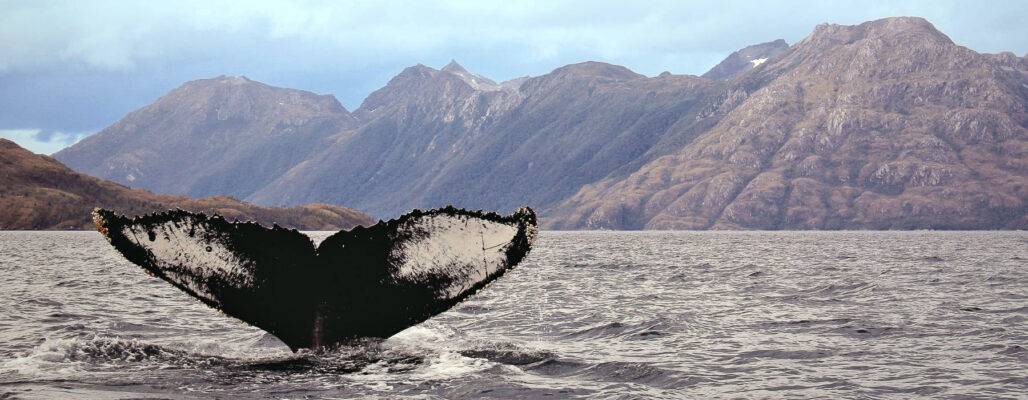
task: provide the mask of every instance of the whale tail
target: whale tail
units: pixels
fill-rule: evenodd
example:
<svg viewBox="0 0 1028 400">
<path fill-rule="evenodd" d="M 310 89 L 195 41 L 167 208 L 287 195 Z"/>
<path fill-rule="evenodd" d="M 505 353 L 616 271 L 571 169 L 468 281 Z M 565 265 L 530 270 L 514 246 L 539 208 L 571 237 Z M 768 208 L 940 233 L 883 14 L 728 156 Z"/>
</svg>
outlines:
<svg viewBox="0 0 1028 400">
<path fill-rule="evenodd" d="M 221 217 L 176 210 L 130 218 L 102 209 L 93 210 L 93 219 L 98 231 L 128 260 L 214 308 L 275 335 L 293 350 L 326 346 L 362 337 L 388 337 L 450 308 L 516 266 L 529 253 L 537 231 L 536 215 L 529 207 L 521 208 L 509 216 L 447 207 L 428 211 L 415 210 L 394 220 L 337 232 L 315 247 L 312 241 L 300 232 L 275 226 L 268 228 L 252 222 L 230 222 Z"/>
</svg>

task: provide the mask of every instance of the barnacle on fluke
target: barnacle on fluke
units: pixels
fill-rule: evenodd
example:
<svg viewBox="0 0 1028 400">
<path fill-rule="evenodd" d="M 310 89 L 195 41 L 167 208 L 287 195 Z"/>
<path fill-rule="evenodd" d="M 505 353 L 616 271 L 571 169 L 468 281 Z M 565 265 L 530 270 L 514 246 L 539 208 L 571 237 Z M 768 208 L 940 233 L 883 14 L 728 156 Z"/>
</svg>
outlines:
<svg viewBox="0 0 1028 400">
<path fill-rule="evenodd" d="M 130 218 L 100 208 L 93 211 L 95 226 L 125 258 L 214 308 L 275 335 L 293 350 L 326 346 L 361 337 L 388 337 L 450 308 L 505 273 L 523 259 L 530 250 L 537 228 L 536 214 L 529 208 L 521 208 L 509 216 L 450 207 L 425 211 L 415 210 L 394 220 L 334 233 L 317 246 L 301 232 L 276 226 L 268 228 L 252 222 L 230 222 L 221 217 L 176 210 Z"/>
</svg>

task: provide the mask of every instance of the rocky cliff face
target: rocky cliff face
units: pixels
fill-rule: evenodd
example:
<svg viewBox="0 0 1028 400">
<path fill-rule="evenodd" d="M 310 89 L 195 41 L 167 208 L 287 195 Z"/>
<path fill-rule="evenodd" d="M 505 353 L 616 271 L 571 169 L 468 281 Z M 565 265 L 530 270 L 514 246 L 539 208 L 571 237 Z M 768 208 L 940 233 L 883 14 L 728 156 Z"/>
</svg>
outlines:
<svg viewBox="0 0 1028 400">
<path fill-rule="evenodd" d="M 98 177 L 157 192 L 201 196 L 217 194 L 245 198 L 306 158 L 313 151 L 323 146 L 328 137 L 356 121 L 334 97 L 296 90 L 273 87 L 241 77 L 222 77 L 191 81 L 165 95 L 152 104 L 129 114 L 115 124 L 69 148 L 56 153 L 54 157 L 76 170 Z"/>
<path fill-rule="evenodd" d="M 548 74 L 496 83 L 453 62 L 439 70 L 420 65 L 407 68 L 350 114 L 330 98 L 228 77 L 190 83 L 98 134 L 56 155 L 78 169 L 140 187 L 197 195 L 230 194 L 263 204 L 282 205 L 322 202 L 352 205 L 382 217 L 453 203 L 470 208 L 508 210 L 526 204 L 542 211 L 543 222 L 550 228 L 669 229 L 800 229 L 1025 228 L 1028 197 L 1028 59 L 1010 54 L 980 54 L 957 45 L 921 18 L 888 18 L 855 26 L 823 25 L 791 48 L 780 40 L 741 49 L 702 77 L 665 74 L 650 78 L 616 65 L 594 62 L 566 65 Z"/>
<path fill-rule="evenodd" d="M 253 220 L 269 226 L 275 223 L 287 227 L 304 230 L 329 230 L 348 229 L 358 225 L 370 226 L 374 222 L 366 215 L 354 210 L 336 206 L 317 204 L 283 209 L 253 206 L 225 196 L 196 199 L 154 194 L 140 189 L 130 189 L 121 185 L 74 172 L 50 157 L 34 154 L 5 139 L 0 139 L 0 230 L 62 230 L 93 229 L 90 213 L 94 207 L 105 207 L 130 216 L 175 208 L 208 213 L 215 212 L 229 219 Z"/>
<path fill-rule="evenodd" d="M 713 128 L 677 152 L 651 161 L 624 179 L 609 178 L 586 187 L 558 207 L 550 226 L 563 228 L 734 229 L 925 229 L 1027 228 L 1028 174 L 1028 71 L 1023 60 L 1012 56 L 982 55 L 957 45 L 920 18 L 891 18 L 854 26 L 822 25 L 815 32 L 783 54 L 739 78 L 734 87 L 747 93 L 745 99 Z"/>
</svg>

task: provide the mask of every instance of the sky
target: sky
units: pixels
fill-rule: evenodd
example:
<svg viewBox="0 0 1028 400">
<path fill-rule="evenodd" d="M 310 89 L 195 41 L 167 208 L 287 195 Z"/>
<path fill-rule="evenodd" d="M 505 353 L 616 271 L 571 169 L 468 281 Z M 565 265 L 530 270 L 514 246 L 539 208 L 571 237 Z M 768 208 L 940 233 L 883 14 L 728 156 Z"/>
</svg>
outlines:
<svg viewBox="0 0 1028 400">
<path fill-rule="evenodd" d="M 334 95 L 350 110 L 406 67 L 420 63 L 439 69 L 453 58 L 472 71 L 500 81 L 526 75 L 540 75 L 567 64 L 590 60 L 619 64 L 651 77 L 664 71 L 700 75 L 730 53 L 745 46 L 781 38 L 792 44 L 806 36 L 820 23 L 853 24 L 889 16 L 922 16 L 959 44 L 981 52 L 1011 51 L 1020 56 L 1028 51 L 1028 1 L 803 1 L 799 0 L 719 1 L 344 1 L 60 1 L 0 0 L 0 134 L 36 152 L 50 154 L 111 124 L 129 112 L 146 105 L 186 81 L 222 75 L 242 75 L 268 84 Z"/>
</svg>

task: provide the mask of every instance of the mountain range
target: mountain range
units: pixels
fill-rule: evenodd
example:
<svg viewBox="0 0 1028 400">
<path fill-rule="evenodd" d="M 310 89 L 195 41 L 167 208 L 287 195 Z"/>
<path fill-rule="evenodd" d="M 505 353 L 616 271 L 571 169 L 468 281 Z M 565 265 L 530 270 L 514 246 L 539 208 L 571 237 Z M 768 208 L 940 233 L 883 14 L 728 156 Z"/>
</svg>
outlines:
<svg viewBox="0 0 1028 400">
<path fill-rule="evenodd" d="M 331 230 L 348 229 L 358 225 L 370 226 L 374 223 L 367 215 L 348 208 L 322 204 L 316 204 L 284 209 L 254 206 L 226 196 L 192 199 L 179 196 L 159 195 L 139 189 L 134 189 L 75 172 L 50 157 L 33 153 L 6 139 L 0 139 L 0 230 L 16 229 L 23 230 L 65 230 L 94 229 L 90 214 L 93 207 L 104 207 L 123 214 L 136 215 L 176 208 L 199 212 L 216 213 L 229 219 L 250 220 L 270 226 L 276 223 L 285 227 L 306 230 Z"/>
<path fill-rule="evenodd" d="M 347 205 L 381 217 L 449 204 L 504 211 L 526 204 L 540 210 L 544 227 L 563 229 L 969 229 L 1028 228 L 1028 57 L 1006 53 L 985 55 L 957 45 L 922 18 L 898 16 L 852 26 L 824 24 L 793 46 L 779 40 L 740 49 L 702 76 L 663 74 L 649 78 L 621 66 L 592 61 L 568 65 L 541 76 L 520 78 L 498 83 L 452 62 L 439 70 L 419 64 L 405 69 L 351 112 L 332 97 L 226 76 L 189 82 L 105 129 L 53 156 L 79 172 L 158 192 L 194 196 L 227 195 L 264 205 L 287 206 L 316 202 Z"/>
</svg>

